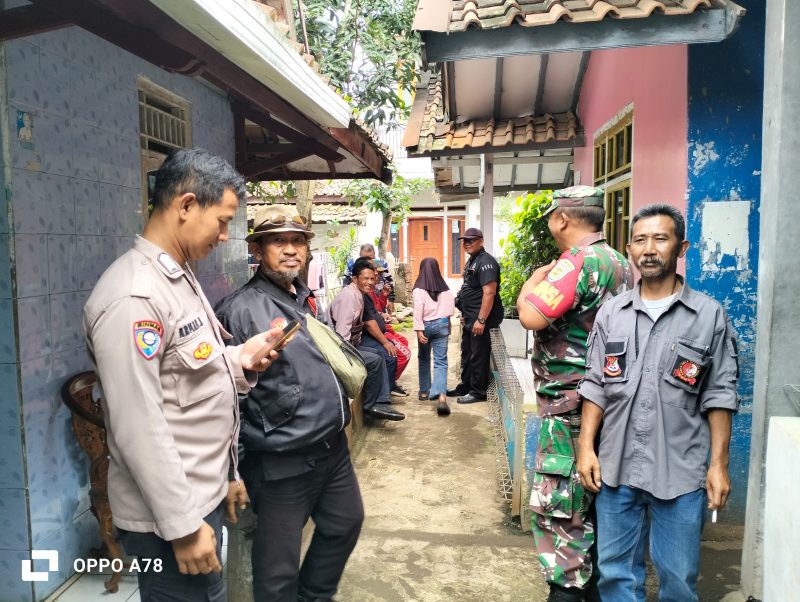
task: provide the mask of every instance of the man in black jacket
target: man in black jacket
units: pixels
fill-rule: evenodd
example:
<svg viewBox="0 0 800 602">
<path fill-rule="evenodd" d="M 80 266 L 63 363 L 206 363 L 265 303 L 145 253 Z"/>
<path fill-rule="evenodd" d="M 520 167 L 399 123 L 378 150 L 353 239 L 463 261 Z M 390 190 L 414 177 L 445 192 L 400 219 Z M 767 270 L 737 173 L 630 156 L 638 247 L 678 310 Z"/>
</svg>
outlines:
<svg viewBox="0 0 800 602">
<path fill-rule="evenodd" d="M 246 285 L 219 303 L 215 311 L 222 324 L 233 336 L 231 345 L 249 339 L 250 333 L 284 325 L 294 318 L 303 324 L 248 395 L 241 398 L 240 470 L 257 515 L 257 526 L 253 544 L 253 582 L 255 602 L 289 602 L 332 599 L 347 560 L 357 542 L 364 516 L 361 495 L 351 462 L 344 428 L 350 420 L 349 403 L 345 390 L 305 329 L 305 314 L 316 315 L 316 299 L 299 277 L 313 233 L 292 205 L 272 205 L 260 209 L 255 218 L 254 231 L 247 237 L 251 252 L 260 263 L 258 271 Z M 314 519 L 315 531 L 301 569 L 300 556 L 302 530 L 309 517 Z"/>
<path fill-rule="evenodd" d="M 460 238 L 463 242 L 464 249 L 470 256 L 464 268 L 462 286 L 457 295 L 455 305 L 462 312 L 461 373 L 460 382 L 455 388 L 447 391 L 447 396 L 458 396 L 457 403 L 464 404 L 485 401 L 490 373 L 491 344 L 490 329 L 498 327 L 503 319 L 503 306 L 499 295 L 500 281 L 500 267 L 496 259 L 483 248 L 484 241 L 482 231 L 476 228 L 468 228 Z"/>
</svg>

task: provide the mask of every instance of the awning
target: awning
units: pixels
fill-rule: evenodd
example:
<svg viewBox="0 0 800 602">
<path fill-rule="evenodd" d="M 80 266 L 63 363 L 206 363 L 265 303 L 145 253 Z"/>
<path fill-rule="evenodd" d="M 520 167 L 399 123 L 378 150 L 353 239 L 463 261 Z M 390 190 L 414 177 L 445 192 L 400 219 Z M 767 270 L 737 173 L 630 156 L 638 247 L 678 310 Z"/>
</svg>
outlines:
<svg viewBox="0 0 800 602">
<path fill-rule="evenodd" d="M 491 152 L 494 193 L 501 194 L 516 191 L 560 188 L 568 185 L 572 175 L 573 147 L 584 145 L 584 134 L 575 113 L 577 96 L 574 92 L 583 73 L 580 54 L 571 59 L 573 69 L 565 62 L 552 78 L 550 88 L 545 88 L 549 63 L 538 56 L 516 57 L 525 63 L 511 66 L 515 69 L 522 67 L 528 77 L 503 77 L 502 59 L 488 59 L 490 69 L 485 73 L 479 68 L 465 68 L 462 72 L 459 90 L 452 88 L 450 107 L 458 107 L 458 119 L 451 117 L 445 101 L 448 92 L 442 74 L 422 74 L 403 141 L 410 157 L 431 157 L 436 189 L 444 202 L 474 198 L 479 194 L 483 166 L 479 155 Z M 537 107 L 546 107 L 559 112 L 535 114 Z M 491 117 L 470 118 L 472 114 L 481 115 L 485 110 Z M 505 105 L 497 95 L 502 88 Z M 498 84 L 494 77 L 503 78 L 504 83 Z M 495 109 L 500 115 L 493 118 Z"/>
<path fill-rule="evenodd" d="M 420 0 L 413 28 L 421 33 L 424 45 L 423 59 L 428 63 L 491 57 L 505 57 L 525 54 L 588 51 L 599 49 L 649 45 L 704 43 L 722 41 L 734 32 L 746 10 L 729 0 Z"/>
<path fill-rule="evenodd" d="M 313 58 L 298 51 L 272 19 L 271 9 L 248 0 L 138 0 L 33 0 L 35 9 L 40 10 L 42 28 L 53 29 L 55 15 L 92 33 L 166 70 L 204 79 L 229 95 L 233 105 L 236 140 L 236 167 L 251 179 L 379 178 L 387 182 L 391 177 L 388 153 L 365 128 L 352 120 L 348 105 L 326 84 L 313 67 Z M 9 13 L 17 24 L 14 35 L 36 33 L 36 14 L 28 6 L 23 16 L 17 8 L 0 12 L 0 22 Z M 256 125 L 264 130 L 253 139 L 253 143 L 268 146 L 251 147 L 247 127 Z"/>
</svg>

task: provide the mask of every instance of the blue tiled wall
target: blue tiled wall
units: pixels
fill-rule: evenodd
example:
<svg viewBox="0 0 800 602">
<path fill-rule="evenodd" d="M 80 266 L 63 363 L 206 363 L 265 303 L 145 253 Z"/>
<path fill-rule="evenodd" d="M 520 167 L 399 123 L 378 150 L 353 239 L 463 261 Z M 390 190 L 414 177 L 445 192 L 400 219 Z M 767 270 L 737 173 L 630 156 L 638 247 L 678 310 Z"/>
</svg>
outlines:
<svg viewBox="0 0 800 602">
<path fill-rule="evenodd" d="M 762 117 L 763 105 L 765 7 L 761 0 L 736 0 L 748 10 L 739 29 L 730 39 L 718 44 L 691 46 L 689 50 L 689 103 L 688 118 L 689 166 L 687 220 L 688 227 L 687 238 L 694 243 L 687 254 L 687 277 L 689 284 L 723 303 L 739 336 L 740 392 L 743 407 L 734 419 L 731 446 L 730 473 L 732 491 L 728 506 L 720 518 L 732 522 L 744 523 L 750 445 L 755 359 L 756 311 L 757 300 Z M 738 231 L 737 226 L 746 227 L 741 247 L 732 252 L 728 243 L 727 248 L 717 247 L 715 233 Z M 733 206 L 750 208 L 745 223 L 724 223 L 725 215 L 716 208 Z"/>
<path fill-rule="evenodd" d="M 226 98 L 191 78 L 169 74 L 78 28 L 69 28 L 5 43 L 7 114 L 9 140 L 4 140 L 9 158 L 0 205 L 0 450 L 0 586 L 3 600 L 43 599 L 71 574 L 72 561 L 99 544 L 96 523 L 88 508 L 88 465 L 72 433 L 69 414 L 59 399 L 59 388 L 70 375 L 90 368 L 81 333 L 81 309 L 100 274 L 113 260 L 128 249 L 143 225 L 137 87 L 138 74 L 192 102 L 193 143 L 234 160 L 232 117 Z M 232 226 L 230 242 L 217 248 L 197 269 L 212 303 L 247 280 L 245 210 L 241 211 Z M 19 562 L 31 547 L 59 549 L 61 574 L 31 587 L 19 580 Z M 18 141 L 18 111 L 32 116 L 32 144 Z M 15 260 L 16 280 L 11 281 L 12 256 Z M 8 201 L 14 222 L 6 223 Z"/>
</svg>

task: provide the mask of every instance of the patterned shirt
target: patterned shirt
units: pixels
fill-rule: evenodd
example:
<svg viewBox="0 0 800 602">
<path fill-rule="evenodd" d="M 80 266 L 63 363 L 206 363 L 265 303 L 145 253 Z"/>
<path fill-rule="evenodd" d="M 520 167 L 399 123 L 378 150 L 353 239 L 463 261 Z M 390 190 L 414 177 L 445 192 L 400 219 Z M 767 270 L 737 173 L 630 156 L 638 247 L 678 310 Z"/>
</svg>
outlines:
<svg viewBox="0 0 800 602">
<path fill-rule="evenodd" d="M 535 333 L 532 363 L 540 415 L 547 416 L 566 413 L 579 406 L 577 387 L 586 372 L 587 341 L 598 310 L 603 302 L 633 287 L 633 276 L 628 262 L 622 255 L 607 244 L 602 233 L 595 233 L 584 238 L 574 247 L 564 252 L 548 276 L 524 299 L 547 319 L 551 326 Z"/>
</svg>

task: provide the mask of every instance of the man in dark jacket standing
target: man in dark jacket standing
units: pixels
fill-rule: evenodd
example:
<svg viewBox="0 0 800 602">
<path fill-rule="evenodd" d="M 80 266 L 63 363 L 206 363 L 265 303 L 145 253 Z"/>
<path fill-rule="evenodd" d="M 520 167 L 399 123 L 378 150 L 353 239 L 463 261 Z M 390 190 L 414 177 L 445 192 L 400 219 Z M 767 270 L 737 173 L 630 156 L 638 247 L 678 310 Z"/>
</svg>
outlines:
<svg viewBox="0 0 800 602">
<path fill-rule="evenodd" d="M 489 378 L 491 347 L 490 329 L 498 327 L 503 319 L 503 306 L 499 295 L 500 275 L 500 266 L 493 256 L 484 249 L 482 231 L 476 228 L 468 228 L 460 238 L 463 242 L 464 249 L 470 257 L 465 266 L 463 276 L 463 283 L 456 298 L 456 307 L 461 311 L 463 326 L 461 348 L 461 379 L 456 388 L 447 391 L 447 396 L 459 396 L 457 402 L 461 404 L 485 401 Z"/>
<path fill-rule="evenodd" d="M 293 206 L 273 205 L 260 209 L 254 220 L 254 232 L 247 237 L 251 252 L 260 263 L 258 271 L 246 285 L 219 303 L 215 312 L 223 325 L 233 336 L 232 345 L 248 339 L 252 333 L 284 325 L 294 318 L 304 325 L 282 349 L 278 358 L 246 397 L 241 398 L 240 470 L 257 516 L 257 526 L 253 544 L 253 582 L 255 602 L 290 602 L 333 599 L 348 557 L 357 543 L 364 515 L 360 491 L 351 462 L 344 429 L 350 420 L 349 403 L 345 390 L 304 327 L 306 314 L 316 315 L 316 299 L 299 277 L 313 233 Z M 302 530 L 309 517 L 314 519 L 315 531 L 301 569 L 300 558 Z"/>
</svg>

